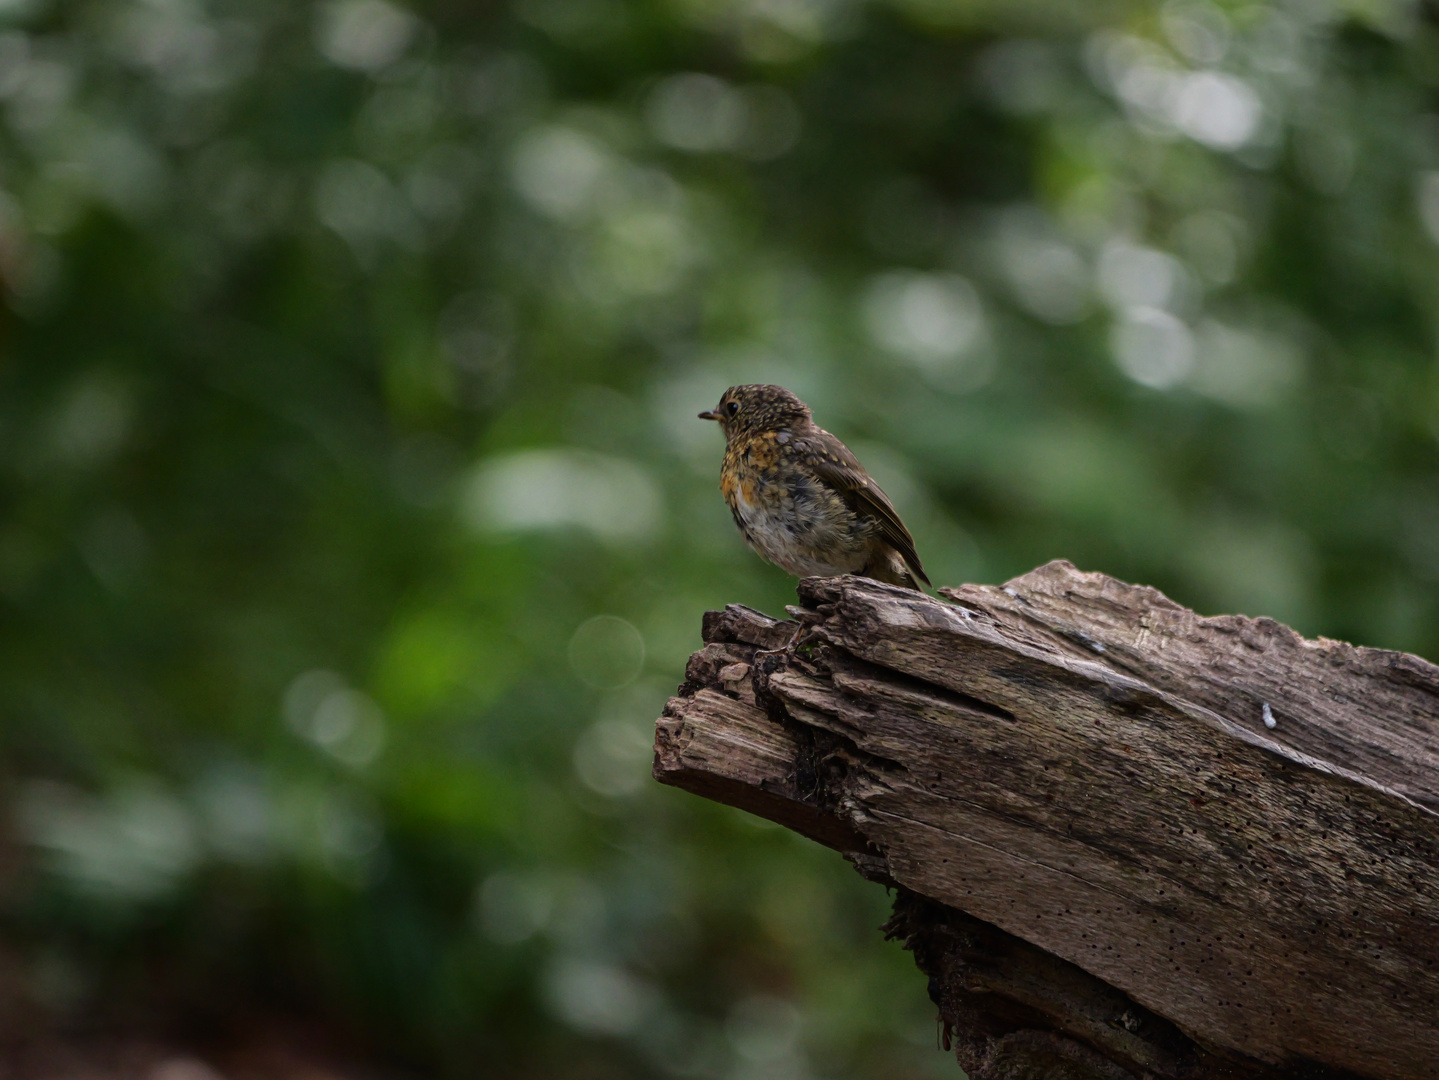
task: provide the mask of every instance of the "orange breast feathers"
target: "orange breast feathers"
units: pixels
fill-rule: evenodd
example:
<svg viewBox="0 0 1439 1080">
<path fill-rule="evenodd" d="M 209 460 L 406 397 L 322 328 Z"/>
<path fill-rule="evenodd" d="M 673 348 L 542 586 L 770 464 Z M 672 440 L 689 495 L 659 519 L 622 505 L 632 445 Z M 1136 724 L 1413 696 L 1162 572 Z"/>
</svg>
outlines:
<svg viewBox="0 0 1439 1080">
<path fill-rule="evenodd" d="M 753 437 L 745 447 L 743 458 L 746 464 L 759 471 L 766 472 L 774 468 L 779 461 L 781 445 L 773 433 Z"/>
<path fill-rule="evenodd" d="M 731 507 L 742 506 L 747 510 L 758 504 L 756 480 L 752 472 L 742 466 L 734 469 L 727 470 L 722 474 L 720 488 L 726 500 Z"/>
<path fill-rule="evenodd" d="M 759 481 L 761 476 L 774 470 L 779 457 L 779 447 L 774 440 L 761 437 L 749 439 L 743 446 L 734 446 L 727 448 L 721 472 L 720 489 L 731 508 L 742 507 L 746 512 L 762 503 Z"/>
<path fill-rule="evenodd" d="M 738 491 L 739 480 L 731 462 L 725 461 L 725 467 L 721 469 L 720 489 L 727 502 L 732 505 L 735 503 Z"/>
<path fill-rule="evenodd" d="M 757 481 L 759 477 L 773 474 L 779 465 L 782 447 L 773 435 L 757 435 L 740 444 L 727 447 L 721 471 L 721 492 L 732 505 L 738 500 L 754 506 L 758 500 Z"/>
</svg>

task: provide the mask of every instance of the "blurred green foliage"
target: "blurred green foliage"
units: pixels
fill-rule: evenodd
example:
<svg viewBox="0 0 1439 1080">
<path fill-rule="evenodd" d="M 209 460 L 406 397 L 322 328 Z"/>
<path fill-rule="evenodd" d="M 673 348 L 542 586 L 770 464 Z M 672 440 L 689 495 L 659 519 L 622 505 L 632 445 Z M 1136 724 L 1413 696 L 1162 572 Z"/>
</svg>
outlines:
<svg viewBox="0 0 1439 1080">
<path fill-rule="evenodd" d="M 1270 615 L 1317 634 L 1439 655 L 1439 389 L 1433 352 L 1439 279 L 1439 31 L 1432 6 L 1390 0 L 1067 4 L 1054 0 L 520 0 L 512 5 L 372 0 L 0 0 L 0 730 L 9 842 L 2 923 L 23 992 L 61 1025 L 219 1024 L 258 1000 L 345 1033 L 359 1052 L 429 1075 L 843 1077 L 951 1075 L 919 972 L 876 932 L 887 903 L 830 852 L 648 780 L 650 726 L 697 643 L 701 611 L 736 600 L 778 612 L 792 583 L 744 550 L 715 489 L 720 436 L 693 416 L 734 381 L 782 382 L 860 453 L 910 523 L 935 582 L 1000 581 L 1054 556 L 1156 586 L 1202 611 Z"/>
</svg>

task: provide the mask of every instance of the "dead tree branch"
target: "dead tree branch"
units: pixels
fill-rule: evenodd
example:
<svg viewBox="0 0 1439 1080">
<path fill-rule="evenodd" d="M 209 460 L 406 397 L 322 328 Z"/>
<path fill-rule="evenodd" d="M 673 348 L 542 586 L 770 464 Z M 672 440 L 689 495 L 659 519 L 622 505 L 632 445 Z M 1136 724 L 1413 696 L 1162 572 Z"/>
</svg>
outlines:
<svg viewBox="0 0 1439 1080">
<path fill-rule="evenodd" d="M 1200 618 L 1158 593 L 1055 562 L 1001 587 L 963 586 L 939 600 L 854 577 L 803 580 L 797 614 L 822 644 L 792 656 L 755 657 L 756 648 L 783 646 L 794 628 L 737 605 L 705 616 L 704 642 L 656 728 L 656 778 L 774 820 L 844 853 L 865 876 L 900 889 L 890 930 L 914 951 L 966 1069 L 975 1080 L 1042 1076 L 1058 1078 L 1356 1077 L 1409 1080 L 1439 1076 L 1439 668 L 1410 655 L 1303 638 L 1270 619 Z"/>
</svg>

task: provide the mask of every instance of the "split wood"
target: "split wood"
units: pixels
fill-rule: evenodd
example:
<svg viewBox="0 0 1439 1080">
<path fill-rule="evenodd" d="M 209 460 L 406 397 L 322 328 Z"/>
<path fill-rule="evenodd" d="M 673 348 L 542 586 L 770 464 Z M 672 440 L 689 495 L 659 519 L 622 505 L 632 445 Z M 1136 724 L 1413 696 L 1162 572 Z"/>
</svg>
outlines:
<svg viewBox="0 0 1439 1080">
<path fill-rule="evenodd" d="M 1380 1080 L 1439 1078 L 1439 668 L 1411 655 L 1305 638 L 1271 619 L 1202 618 L 1155 592 L 1055 561 L 1001 587 L 963 586 L 936 598 L 854 577 L 804 579 L 795 613 L 819 645 L 756 660 L 755 651 L 784 646 L 796 627 L 737 605 L 705 615 L 704 642 L 656 727 L 656 779 L 774 820 L 845 854 L 866 877 L 897 888 L 896 913 L 887 929 L 916 953 L 960 1061 L 974 1080 L 1076 1080 L 1365 1077 Z"/>
</svg>

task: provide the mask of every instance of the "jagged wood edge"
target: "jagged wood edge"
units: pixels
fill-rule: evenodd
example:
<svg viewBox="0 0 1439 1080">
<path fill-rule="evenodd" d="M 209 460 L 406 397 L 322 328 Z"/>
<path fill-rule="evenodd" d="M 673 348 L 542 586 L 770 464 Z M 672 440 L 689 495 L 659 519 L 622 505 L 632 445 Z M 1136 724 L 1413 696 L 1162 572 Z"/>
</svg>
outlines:
<svg viewBox="0 0 1439 1080">
<path fill-rule="evenodd" d="M 722 615 L 715 613 L 706 619 L 706 636 L 713 644 L 696 656 L 701 665 L 710 664 L 712 669 L 695 679 L 693 669 L 691 683 L 687 683 L 687 689 L 692 695 L 700 691 L 702 683 L 718 684 L 721 695 L 734 694 L 747 678 L 745 646 L 751 644 L 771 647 L 781 644 L 789 635 L 790 624 L 777 623 L 758 614 L 740 609 L 731 609 Z M 812 804 L 814 792 L 803 791 L 805 765 L 801 762 L 807 751 L 791 736 L 791 741 L 777 757 L 782 758 L 789 753 L 797 753 L 796 764 L 783 777 L 769 777 L 771 802 L 776 795 L 783 801 L 805 805 L 807 799 Z M 816 817 L 810 808 L 806 815 L 811 823 L 800 830 L 848 853 L 860 868 L 874 876 L 885 877 L 882 859 L 876 859 L 870 845 L 860 846 L 862 838 L 851 832 L 843 835 L 835 833 L 819 836 L 813 823 Z M 1217 723 L 1230 734 L 1243 741 L 1288 758 L 1296 764 L 1309 768 L 1324 768 L 1326 763 L 1314 760 L 1311 756 L 1282 745 L 1253 732 L 1233 730 L 1235 726 L 1219 716 L 1208 716 L 1206 722 Z M 835 600 L 834 583 L 805 582 L 811 589 L 807 599 L 816 604 L 820 611 L 804 613 L 808 621 L 823 623 L 822 615 L 826 600 Z M 754 701 L 755 717 L 769 718 L 770 712 L 777 711 L 783 716 L 783 707 L 776 710 L 772 701 Z M 769 680 L 762 671 L 760 679 L 751 679 L 749 683 L 760 686 L 760 698 L 773 697 L 768 690 Z M 1335 773 L 1352 782 L 1363 783 L 1366 778 L 1354 775 L 1348 769 L 1337 769 Z M 669 720 L 678 720 L 684 708 L 672 702 L 667 712 Z M 740 651 L 725 651 L 727 646 L 714 639 L 728 638 L 741 644 Z M 666 754 L 657 752 L 656 772 L 663 778 L 666 773 L 662 761 Z M 937 615 L 931 610 L 927 610 L 924 617 L 945 621 L 949 615 Z M 757 811 L 773 817 L 774 805 L 757 807 Z M 810 763 L 807 767 L 813 771 L 815 757 L 814 748 L 810 747 L 808 751 Z M 677 735 L 683 730 L 683 723 L 670 725 L 672 732 Z M 663 751 L 665 722 L 662 720 L 659 750 Z M 973 614 L 960 613 L 959 618 L 967 622 L 973 620 Z M 1070 656 L 1069 661 L 1088 663 L 1088 658 Z M 1398 794 L 1392 790 L 1383 793 L 1383 785 L 1377 785 L 1377 792 L 1393 796 Z M 1135 691 L 1134 687 L 1124 687 L 1121 681 L 1120 686 L 1126 693 Z M 741 789 L 748 786 L 742 779 L 735 778 Z M 728 668 L 729 679 L 718 677 Z M 766 661 L 764 666 L 778 666 L 774 661 Z M 1151 688 L 1143 685 L 1142 690 L 1154 694 Z M 706 651 L 713 653 L 707 660 L 703 659 Z M 1007 590 L 1004 595 L 1020 599 Z M 681 779 L 677 773 L 671 775 L 670 779 Z M 1412 679 L 1412 663 L 1411 671 L 1404 674 Z M 1063 652 L 1051 646 L 1049 651 Z M 1062 666 L 1073 668 L 1073 663 Z M 1000 628 L 1007 633 L 1010 628 Z M 820 785 L 814 785 L 816 792 Z M 750 697 L 756 696 L 751 690 Z M 1042 568 L 1046 572 L 1052 568 Z M 1048 660 L 1056 659 L 1051 655 Z"/>
</svg>

